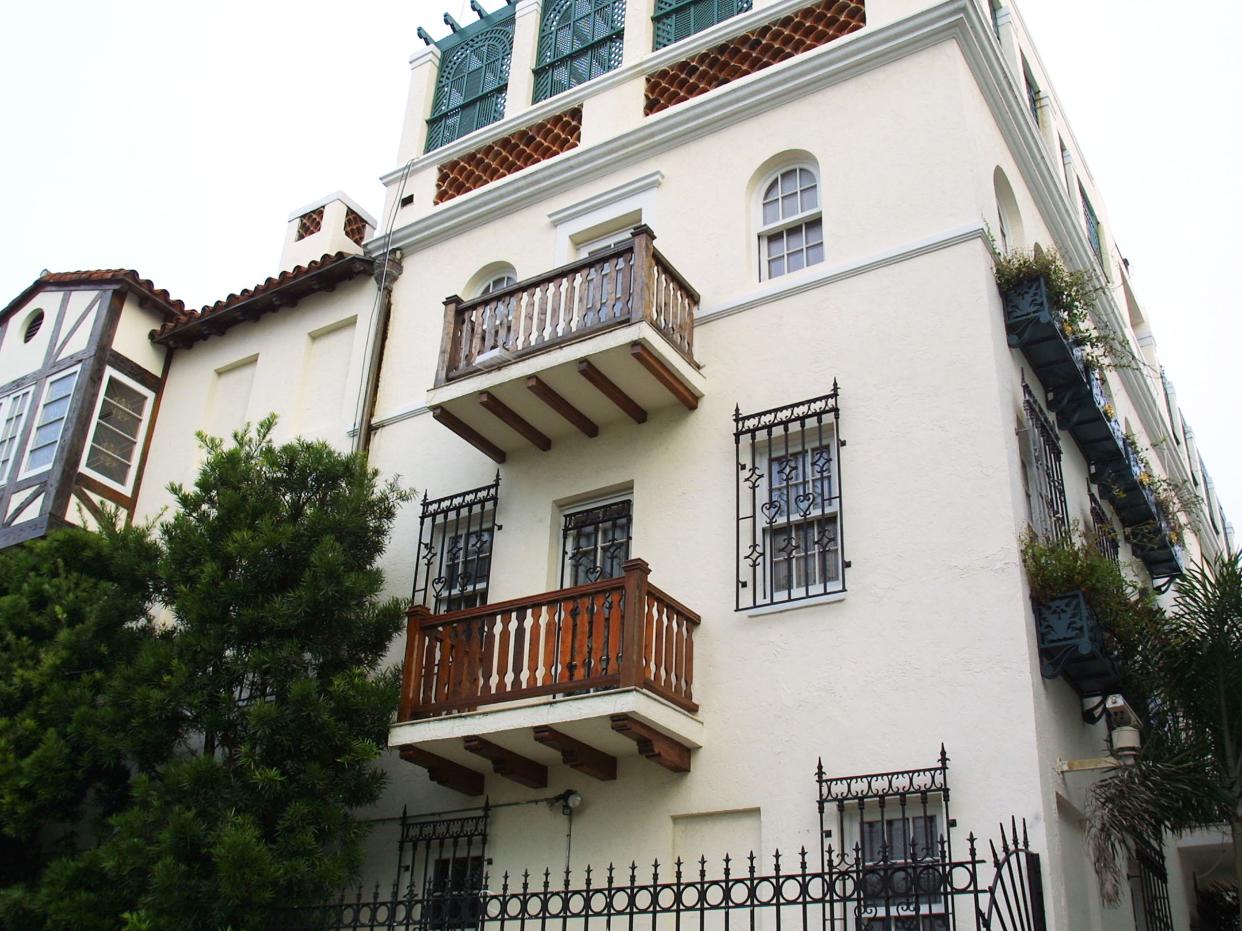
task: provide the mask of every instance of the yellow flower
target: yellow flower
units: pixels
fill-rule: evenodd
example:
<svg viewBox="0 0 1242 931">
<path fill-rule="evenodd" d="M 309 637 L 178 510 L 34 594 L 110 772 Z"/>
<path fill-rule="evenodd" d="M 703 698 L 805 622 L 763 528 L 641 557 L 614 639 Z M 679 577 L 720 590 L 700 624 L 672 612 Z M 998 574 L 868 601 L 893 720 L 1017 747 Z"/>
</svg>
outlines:
<svg viewBox="0 0 1242 931">
<path fill-rule="evenodd" d="M 1063 323 L 1062 327 L 1065 337 L 1073 337 L 1075 333 L 1074 328 L 1068 320 Z"/>
<path fill-rule="evenodd" d="M 1153 481 L 1153 476 L 1148 472 L 1144 471 L 1139 474 L 1138 479 L 1139 484 L 1144 487 L 1147 487 L 1151 485 Z"/>
<path fill-rule="evenodd" d="M 1102 410 L 1105 416 L 1110 420 L 1115 419 L 1116 412 L 1114 407 L 1111 403 L 1106 403 Z"/>
</svg>

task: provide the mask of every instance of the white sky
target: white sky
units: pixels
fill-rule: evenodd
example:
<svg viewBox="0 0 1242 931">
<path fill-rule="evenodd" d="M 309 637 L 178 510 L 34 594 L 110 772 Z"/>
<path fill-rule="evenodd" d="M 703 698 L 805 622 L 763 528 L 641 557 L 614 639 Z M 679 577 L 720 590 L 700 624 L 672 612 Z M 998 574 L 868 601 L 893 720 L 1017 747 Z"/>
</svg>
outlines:
<svg viewBox="0 0 1242 931">
<path fill-rule="evenodd" d="M 474 18 L 463 0 L 377 0 L 349 5 L 325 0 L 223 0 L 207 6 L 159 0 L 66 0 L 10 6 L 0 56 L 0 115 L 7 221 L 0 228 L 0 305 L 30 283 L 43 269 L 131 267 L 195 307 L 260 281 L 276 270 L 287 214 L 308 201 L 341 188 L 378 215 L 382 194 L 377 177 L 394 165 L 416 25 L 442 36 L 441 13 L 447 8 L 464 24 Z M 1233 45 L 1242 33 L 1242 2 L 1222 0 L 1170 5 L 1166 0 L 1020 0 L 1021 8 L 1108 208 L 1112 236 L 1129 259 L 1138 296 L 1153 324 L 1160 352 L 1227 510 L 1242 531 L 1242 454 L 1236 392 L 1242 363 L 1242 316 L 1229 271 L 1237 260 L 1235 225 L 1242 212 L 1242 139 L 1239 132 L 1242 68 Z"/>
</svg>

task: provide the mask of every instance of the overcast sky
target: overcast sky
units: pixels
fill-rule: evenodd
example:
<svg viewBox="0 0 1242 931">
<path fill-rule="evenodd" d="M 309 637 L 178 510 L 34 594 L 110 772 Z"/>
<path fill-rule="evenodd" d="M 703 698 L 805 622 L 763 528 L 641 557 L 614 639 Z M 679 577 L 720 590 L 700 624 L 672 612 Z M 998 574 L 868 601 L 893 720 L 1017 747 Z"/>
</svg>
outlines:
<svg viewBox="0 0 1242 931">
<path fill-rule="evenodd" d="M 257 282 L 275 271 L 288 213 L 328 192 L 343 189 L 376 214 L 382 203 L 378 175 L 393 167 L 417 25 L 441 36 L 440 13 L 451 9 L 463 23 L 473 18 L 462 0 L 373 0 L 349 5 L 323 0 L 223 0 L 206 6 L 156 0 L 11 4 L 0 56 L 0 99 L 7 220 L 0 229 L 0 305 L 45 269 L 132 267 L 195 307 Z M 1235 283 L 1226 276 L 1238 261 L 1234 229 L 1242 210 L 1242 150 L 1238 122 L 1242 69 L 1233 44 L 1242 32 L 1242 2 L 1210 0 L 1170 7 L 1166 0 L 1026 0 L 1020 5 L 1109 210 L 1112 236 L 1130 261 L 1135 287 L 1154 328 L 1162 356 L 1227 510 L 1242 530 L 1242 442 L 1238 435 L 1238 383 L 1242 331 Z"/>
</svg>

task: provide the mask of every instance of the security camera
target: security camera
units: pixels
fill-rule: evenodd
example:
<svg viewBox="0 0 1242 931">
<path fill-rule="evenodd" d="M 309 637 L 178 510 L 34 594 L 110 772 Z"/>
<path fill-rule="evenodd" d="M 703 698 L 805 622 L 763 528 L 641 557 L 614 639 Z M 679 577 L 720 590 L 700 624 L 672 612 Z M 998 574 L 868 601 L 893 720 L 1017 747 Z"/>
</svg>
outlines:
<svg viewBox="0 0 1242 931">
<path fill-rule="evenodd" d="M 1108 696 L 1105 701 L 1105 711 L 1110 729 L 1124 728 L 1141 729 L 1142 722 L 1138 715 L 1121 694 L 1113 694 Z"/>
</svg>

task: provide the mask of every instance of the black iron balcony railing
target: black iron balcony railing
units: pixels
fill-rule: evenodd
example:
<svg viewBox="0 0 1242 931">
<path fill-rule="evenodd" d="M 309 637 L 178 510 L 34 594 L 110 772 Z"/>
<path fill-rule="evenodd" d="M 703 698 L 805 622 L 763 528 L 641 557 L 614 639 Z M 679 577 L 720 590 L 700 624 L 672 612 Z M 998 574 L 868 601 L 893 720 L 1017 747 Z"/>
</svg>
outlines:
<svg viewBox="0 0 1242 931">
<path fill-rule="evenodd" d="M 1117 419 L 1105 392 L 1100 375 L 1088 363 L 1051 299 L 1044 278 L 1026 280 L 1002 295 L 1009 346 L 1021 349 L 1046 391 L 1050 407 L 1060 427 L 1070 433 L 1092 469 L 1092 477 L 1116 511 L 1137 556 L 1144 562 L 1153 578 L 1166 578 L 1182 574 L 1182 556 L 1177 533 L 1150 486 L 1152 480 Z"/>
</svg>

